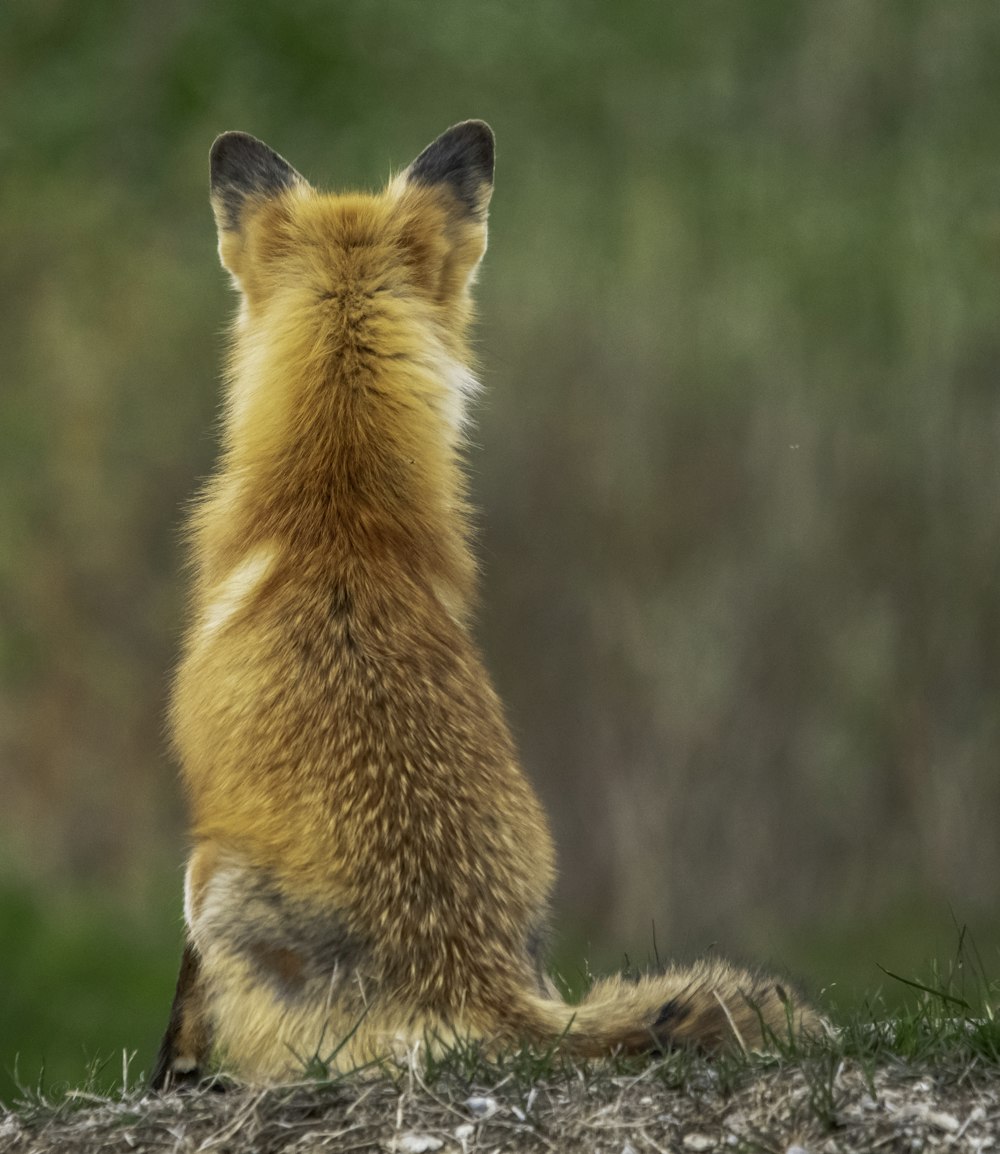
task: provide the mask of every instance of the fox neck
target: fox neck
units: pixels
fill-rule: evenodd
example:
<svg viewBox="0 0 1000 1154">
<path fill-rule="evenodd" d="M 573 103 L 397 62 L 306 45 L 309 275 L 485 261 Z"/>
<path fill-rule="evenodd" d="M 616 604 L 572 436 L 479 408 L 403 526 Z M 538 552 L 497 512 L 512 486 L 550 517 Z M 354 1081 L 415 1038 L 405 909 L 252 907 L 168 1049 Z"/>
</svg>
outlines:
<svg viewBox="0 0 1000 1154">
<path fill-rule="evenodd" d="M 429 592 L 457 620 L 465 622 L 474 596 L 475 566 L 468 543 L 468 510 L 459 446 L 462 397 L 457 395 L 472 378 L 453 354 L 361 364 L 351 356 L 342 356 L 335 367 L 283 356 L 280 376 L 256 355 L 257 342 L 244 333 L 234 348 L 222 464 L 193 520 L 202 596 L 211 599 L 215 587 L 257 550 L 272 550 L 286 571 L 302 579 L 349 584 L 358 598 L 366 595 L 384 611 L 387 601 Z"/>
</svg>

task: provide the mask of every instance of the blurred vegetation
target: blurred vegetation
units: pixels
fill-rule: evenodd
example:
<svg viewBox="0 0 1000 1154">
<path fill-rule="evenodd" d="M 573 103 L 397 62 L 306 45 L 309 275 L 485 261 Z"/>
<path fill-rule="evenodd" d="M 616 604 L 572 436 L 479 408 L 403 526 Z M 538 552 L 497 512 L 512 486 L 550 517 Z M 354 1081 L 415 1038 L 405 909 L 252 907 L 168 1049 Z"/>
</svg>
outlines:
<svg viewBox="0 0 1000 1154">
<path fill-rule="evenodd" d="M 591 0 L 281 3 L 7 0 L 0 8 L 0 865 L 0 1067 L 46 1058 L 50 1077 L 77 1078 L 84 1055 L 135 1047 L 146 1065 L 168 1008 L 176 954 L 183 817 L 161 722 L 183 611 L 180 511 L 211 466 L 220 333 L 231 307 L 207 205 L 206 150 L 217 131 L 239 127 L 266 139 L 318 184 L 375 186 L 451 122 L 474 115 L 491 121 L 500 142 L 490 250 L 482 276 L 479 340 L 487 389 L 471 459 L 482 516 L 483 640 L 528 765 L 550 809 L 562 856 L 560 957 L 569 971 L 584 948 L 596 966 L 650 954 L 653 924 L 661 954 L 719 946 L 785 962 L 848 1001 L 887 967 L 912 971 L 972 924 L 989 965 L 1000 943 L 1000 389 L 1000 68 L 1000 9 L 993 0 L 728 4 Z"/>
</svg>

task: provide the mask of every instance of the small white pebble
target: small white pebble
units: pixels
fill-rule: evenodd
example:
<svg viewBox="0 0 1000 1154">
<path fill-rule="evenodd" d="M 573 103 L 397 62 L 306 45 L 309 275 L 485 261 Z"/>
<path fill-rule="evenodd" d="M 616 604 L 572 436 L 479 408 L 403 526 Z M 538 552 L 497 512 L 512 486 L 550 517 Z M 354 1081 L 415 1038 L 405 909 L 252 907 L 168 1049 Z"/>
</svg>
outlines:
<svg viewBox="0 0 1000 1154">
<path fill-rule="evenodd" d="M 682 1144 L 685 1149 L 695 1151 L 705 1151 L 714 1148 L 717 1144 L 716 1140 L 706 1135 L 694 1132 L 685 1135 L 682 1140 Z"/>
<path fill-rule="evenodd" d="M 434 1136 L 415 1133 L 410 1133 L 399 1136 L 392 1144 L 392 1148 L 400 1154 L 423 1154 L 441 1149 L 444 1144 L 442 1140 Z"/>
<path fill-rule="evenodd" d="M 955 1116 L 945 1112 L 932 1111 L 928 1111 L 927 1116 L 927 1121 L 936 1128 L 947 1132 L 952 1133 L 958 1130 L 960 1126 L 960 1122 Z"/>
<path fill-rule="evenodd" d="M 786 1148 L 785 1154 L 809 1154 L 809 1150 L 799 1145 L 795 1144 Z"/>
<path fill-rule="evenodd" d="M 467 1110 L 476 1117 L 482 1119 L 491 1117 L 496 1112 L 498 1108 L 496 1100 L 491 1097 L 472 1096 L 465 1100 L 464 1104 Z"/>
</svg>

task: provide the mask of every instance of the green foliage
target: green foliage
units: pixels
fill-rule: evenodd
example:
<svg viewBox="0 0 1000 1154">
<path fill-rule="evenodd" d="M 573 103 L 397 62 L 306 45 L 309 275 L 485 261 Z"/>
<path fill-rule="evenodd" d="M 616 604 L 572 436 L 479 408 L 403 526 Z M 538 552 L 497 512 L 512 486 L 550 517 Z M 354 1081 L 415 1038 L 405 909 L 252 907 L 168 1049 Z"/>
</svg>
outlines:
<svg viewBox="0 0 1000 1154">
<path fill-rule="evenodd" d="M 167 1018 L 181 950 L 177 895 L 137 911 L 92 893 L 81 892 L 61 900 L 40 901 L 38 892 L 8 885 L 0 888 L 0 939 L 3 943 L 3 984 L 0 997 L 0 1099 L 9 1103 L 21 1087 L 59 1096 L 69 1088 L 100 1092 L 132 1084 L 142 1069 L 148 1070 Z M 123 1065 L 132 1067 L 131 1079 L 123 1079 Z"/>
</svg>

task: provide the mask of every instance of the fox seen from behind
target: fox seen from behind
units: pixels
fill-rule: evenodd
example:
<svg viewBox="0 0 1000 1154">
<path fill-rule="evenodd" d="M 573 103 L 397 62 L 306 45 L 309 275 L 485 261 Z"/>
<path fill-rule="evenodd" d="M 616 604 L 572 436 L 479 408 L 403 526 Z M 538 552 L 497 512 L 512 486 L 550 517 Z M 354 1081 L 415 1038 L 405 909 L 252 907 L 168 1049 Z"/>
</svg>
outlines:
<svg viewBox="0 0 1000 1154">
<path fill-rule="evenodd" d="M 242 296 L 228 367 L 221 462 L 193 514 L 191 532 L 196 574 L 191 619 L 173 696 L 171 722 L 190 806 L 192 845 L 185 885 L 186 947 L 172 1013 L 152 1081 L 159 1088 L 197 1079 L 214 1064 L 259 1082 L 290 1078 L 314 1057 L 344 1070 L 417 1046 L 473 1037 L 489 1047 L 556 1044 L 581 1057 L 675 1045 L 761 1045 L 768 1034 L 815 1028 L 819 1019 L 771 978 L 713 959 L 633 980 L 599 979 L 579 1006 L 564 1004 L 545 977 L 541 953 L 555 859 L 544 813 L 519 764 L 502 712 L 468 626 L 475 584 L 461 456 L 465 407 L 475 384 L 469 365 L 470 288 L 485 248 L 494 154 L 492 131 L 474 120 L 447 130 L 378 195 L 322 195 L 266 145 L 243 133 L 224 133 L 211 148 L 211 191 L 221 259 Z"/>
</svg>

